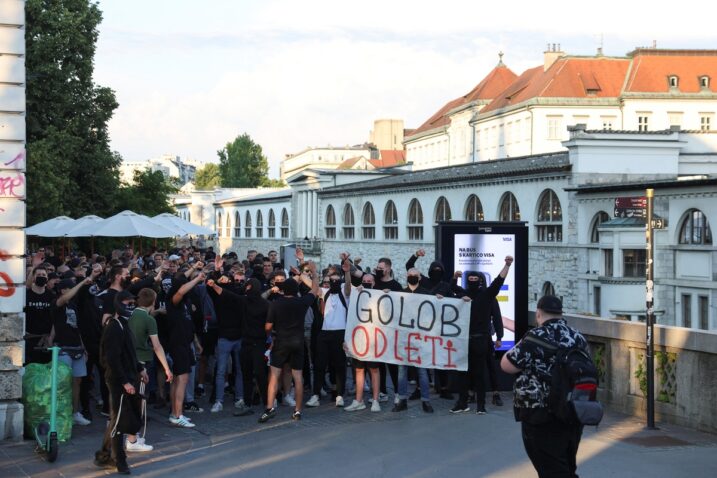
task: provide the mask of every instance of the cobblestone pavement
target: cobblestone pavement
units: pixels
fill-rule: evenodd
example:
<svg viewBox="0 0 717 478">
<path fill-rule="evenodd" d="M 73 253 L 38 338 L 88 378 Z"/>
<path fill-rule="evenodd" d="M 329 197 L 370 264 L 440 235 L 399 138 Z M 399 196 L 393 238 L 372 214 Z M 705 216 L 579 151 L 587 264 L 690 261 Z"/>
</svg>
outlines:
<svg viewBox="0 0 717 478">
<path fill-rule="evenodd" d="M 410 401 L 408 412 L 391 413 L 392 403 L 382 403 L 382 412 L 344 412 L 323 399 L 321 407 L 305 409 L 303 421 L 293 422 L 290 417 L 293 408 L 281 406 L 277 417 L 266 424 L 257 423 L 259 410 L 249 417 L 233 417 L 229 396 L 221 413 L 212 414 L 206 401 L 200 402 L 207 410 L 190 415 L 197 424 L 195 429 L 177 429 L 168 424 L 165 411 L 150 410 L 147 441 L 156 447 L 151 453 L 131 454 L 129 460 L 135 476 L 220 478 L 240 475 L 275 476 L 407 477 L 451 476 L 528 477 L 536 476 L 522 448 L 519 425 L 513 421 L 508 395 L 504 393 L 505 407 L 488 406 L 488 414 L 480 417 L 473 412 L 454 416 L 447 412 L 454 402 L 437 398 L 432 399 L 435 414 L 424 414 L 418 401 Z M 579 453 L 579 474 L 583 477 L 713 477 L 717 468 L 717 436 L 660 423 L 660 430 L 646 431 L 641 420 L 609 413 L 599 429 L 586 429 Z M 75 427 L 72 439 L 61 445 L 57 463 L 47 463 L 33 451 L 33 441 L 0 443 L 0 477 L 100 477 L 113 472 L 94 467 L 92 458 L 101 441 L 104 420 L 95 419 L 89 427 Z"/>
</svg>

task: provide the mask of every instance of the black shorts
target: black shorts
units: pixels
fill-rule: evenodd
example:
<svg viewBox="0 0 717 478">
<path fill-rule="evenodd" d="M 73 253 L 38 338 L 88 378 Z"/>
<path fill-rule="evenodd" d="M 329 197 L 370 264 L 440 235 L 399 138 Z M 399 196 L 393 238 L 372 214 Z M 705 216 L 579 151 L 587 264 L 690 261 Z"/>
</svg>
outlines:
<svg viewBox="0 0 717 478">
<path fill-rule="evenodd" d="M 204 357 L 209 357 L 215 354 L 215 350 L 218 342 L 218 328 L 211 328 L 213 329 L 208 329 L 206 333 L 201 337 L 201 341 L 203 350 L 201 355 Z"/>
<path fill-rule="evenodd" d="M 169 351 L 172 361 L 172 373 L 176 376 L 189 373 L 191 371 L 191 367 L 195 364 L 194 354 L 189 344 L 182 346 L 173 345 Z"/>
<path fill-rule="evenodd" d="M 365 370 L 366 368 L 371 369 L 376 369 L 380 367 L 381 363 L 377 362 L 367 361 L 362 361 L 358 359 L 354 358 L 352 358 L 352 365 L 357 369 Z"/>
<path fill-rule="evenodd" d="M 284 340 L 276 340 L 271 351 L 270 361 L 270 365 L 277 368 L 282 368 L 284 364 L 289 363 L 292 370 L 302 370 L 304 363 L 304 345 L 303 336 L 298 340 L 292 340 L 288 341 Z"/>
</svg>

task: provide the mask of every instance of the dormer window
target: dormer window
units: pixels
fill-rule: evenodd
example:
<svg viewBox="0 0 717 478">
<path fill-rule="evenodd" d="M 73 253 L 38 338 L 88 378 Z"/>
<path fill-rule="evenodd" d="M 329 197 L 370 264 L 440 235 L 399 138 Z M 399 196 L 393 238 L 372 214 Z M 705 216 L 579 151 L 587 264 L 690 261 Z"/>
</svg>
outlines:
<svg viewBox="0 0 717 478">
<path fill-rule="evenodd" d="M 670 89 L 671 88 L 676 88 L 678 87 L 678 83 L 679 81 L 678 76 L 674 75 L 671 76 L 670 75 L 668 80 Z"/>
<path fill-rule="evenodd" d="M 708 89 L 710 85 L 710 77 L 708 76 L 701 76 L 699 79 L 699 81 L 701 89 Z"/>
</svg>

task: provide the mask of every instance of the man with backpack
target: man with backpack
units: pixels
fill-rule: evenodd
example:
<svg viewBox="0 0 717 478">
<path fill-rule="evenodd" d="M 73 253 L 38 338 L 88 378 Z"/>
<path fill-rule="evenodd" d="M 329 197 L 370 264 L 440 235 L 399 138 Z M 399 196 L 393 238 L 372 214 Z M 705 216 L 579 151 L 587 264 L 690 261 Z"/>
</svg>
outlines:
<svg viewBox="0 0 717 478">
<path fill-rule="evenodd" d="M 523 443 L 527 453 L 540 478 L 551 477 L 576 477 L 576 456 L 584 424 L 597 424 L 602 416 L 601 406 L 594 401 L 597 384 L 597 373 L 588 353 L 588 342 L 578 331 L 568 326 L 562 315 L 562 303 L 558 297 L 548 295 L 541 298 L 537 304 L 536 317 L 537 327 L 531 330 L 510 350 L 502 357 L 501 366 L 506 373 L 518 374 L 514 386 L 514 403 L 516 420 L 521 422 Z M 592 416 L 593 421 L 576 416 L 575 411 L 583 406 L 573 404 L 580 394 L 591 410 L 599 409 L 599 417 Z"/>
</svg>

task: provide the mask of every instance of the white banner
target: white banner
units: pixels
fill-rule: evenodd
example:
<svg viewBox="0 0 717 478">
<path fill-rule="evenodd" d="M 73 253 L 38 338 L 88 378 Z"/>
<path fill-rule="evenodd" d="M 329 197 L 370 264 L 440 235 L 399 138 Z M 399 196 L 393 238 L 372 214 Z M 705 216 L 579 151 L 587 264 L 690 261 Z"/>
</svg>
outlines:
<svg viewBox="0 0 717 478">
<path fill-rule="evenodd" d="M 350 298 L 345 339 L 349 355 L 363 361 L 374 361 L 427 368 L 466 371 L 467 367 L 470 303 L 459 299 L 439 299 L 435 296 L 365 289 L 361 291 L 353 289 Z"/>
</svg>

